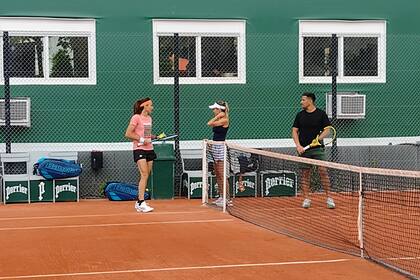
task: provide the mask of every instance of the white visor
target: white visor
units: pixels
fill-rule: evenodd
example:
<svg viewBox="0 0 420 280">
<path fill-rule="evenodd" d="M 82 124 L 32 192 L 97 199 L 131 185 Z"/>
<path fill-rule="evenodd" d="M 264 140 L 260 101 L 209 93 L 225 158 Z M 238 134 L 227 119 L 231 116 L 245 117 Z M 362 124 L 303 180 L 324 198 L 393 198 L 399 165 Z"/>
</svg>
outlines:
<svg viewBox="0 0 420 280">
<path fill-rule="evenodd" d="M 225 110 L 225 106 L 223 106 L 217 103 L 213 103 L 215 104 L 209 106 L 210 109 L 216 109 Z"/>
</svg>

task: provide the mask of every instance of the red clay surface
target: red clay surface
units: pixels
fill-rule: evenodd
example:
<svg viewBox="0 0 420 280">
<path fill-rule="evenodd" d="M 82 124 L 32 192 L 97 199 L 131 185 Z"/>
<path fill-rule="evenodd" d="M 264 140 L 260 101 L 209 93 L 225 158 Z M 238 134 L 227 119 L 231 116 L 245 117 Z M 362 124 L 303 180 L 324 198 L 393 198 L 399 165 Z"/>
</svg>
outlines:
<svg viewBox="0 0 420 280">
<path fill-rule="evenodd" d="M 149 204 L 156 208 L 153 213 L 141 214 L 134 211 L 134 202 L 112 202 L 104 200 L 83 200 L 78 203 L 20 204 L 0 205 L 0 280 L 9 279 L 129 279 L 304 279 L 405 279 L 404 277 L 387 269 L 360 258 L 317 247 L 270 231 L 250 224 L 214 209 L 201 205 L 199 200 L 181 200 L 153 201 Z"/>
<path fill-rule="evenodd" d="M 334 193 L 336 208 L 332 210 L 326 207 L 326 194 L 312 194 L 312 205 L 309 210 L 301 208 L 303 197 L 241 197 L 233 200 L 233 206 L 229 207 L 230 213 L 234 216 L 280 233 L 284 233 L 308 242 L 356 255 L 361 254 L 358 232 L 358 197 L 347 193 Z M 393 197 L 386 193 L 366 194 L 361 219 L 363 221 L 362 238 L 365 256 L 398 268 L 415 277 L 420 277 L 420 213 L 419 208 L 403 201 L 418 202 L 420 197 L 417 193 L 412 192 L 410 196 L 405 197 L 405 193 L 399 193 Z M 383 200 L 390 197 L 390 201 Z"/>
</svg>

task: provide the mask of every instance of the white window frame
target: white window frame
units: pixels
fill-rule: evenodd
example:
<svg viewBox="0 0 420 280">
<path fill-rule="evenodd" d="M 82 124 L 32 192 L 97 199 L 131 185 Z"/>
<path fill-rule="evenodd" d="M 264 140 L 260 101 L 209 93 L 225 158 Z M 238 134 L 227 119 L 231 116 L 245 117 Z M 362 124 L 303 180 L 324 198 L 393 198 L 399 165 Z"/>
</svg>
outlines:
<svg viewBox="0 0 420 280">
<path fill-rule="evenodd" d="M 338 38 L 338 70 L 337 83 L 386 83 L 386 20 L 351 21 L 329 20 L 299 20 L 299 83 L 314 83 L 318 84 L 325 83 L 331 83 L 331 76 L 327 77 L 323 76 L 313 77 L 304 76 L 303 61 L 304 54 L 303 51 L 303 38 L 312 36 L 317 37 L 331 36 L 332 34 L 336 34 Z M 344 76 L 344 69 L 343 65 L 344 61 L 344 37 L 362 37 L 360 36 L 378 38 L 378 76 Z"/>
<path fill-rule="evenodd" d="M 180 37 L 183 36 L 192 36 L 196 37 L 196 77 L 179 77 L 180 84 L 246 84 L 246 56 L 245 52 L 246 22 L 243 20 L 178 20 L 161 19 L 152 21 L 153 25 L 153 72 L 154 84 L 173 84 L 174 77 L 159 77 L 159 36 L 173 36 L 174 33 L 178 33 Z M 201 77 L 201 36 L 230 36 L 238 38 L 238 77 Z"/>
<path fill-rule="evenodd" d="M 96 23 L 94 19 L 66 19 L 44 18 L 3 18 L 0 18 L 0 52 L 3 53 L 3 32 L 8 31 L 10 36 L 39 36 L 44 37 L 43 44 L 44 51 L 43 54 L 43 61 L 44 77 L 40 78 L 20 78 L 10 77 L 10 84 L 15 85 L 96 85 Z M 89 77 L 85 78 L 81 77 L 69 78 L 54 77 L 49 77 L 49 42 L 48 37 L 52 36 L 81 36 L 89 38 L 88 39 Z M 3 58 L 1 54 L 0 59 L 0 83 L 4 85 L 3 64 Z"/>
</svg>

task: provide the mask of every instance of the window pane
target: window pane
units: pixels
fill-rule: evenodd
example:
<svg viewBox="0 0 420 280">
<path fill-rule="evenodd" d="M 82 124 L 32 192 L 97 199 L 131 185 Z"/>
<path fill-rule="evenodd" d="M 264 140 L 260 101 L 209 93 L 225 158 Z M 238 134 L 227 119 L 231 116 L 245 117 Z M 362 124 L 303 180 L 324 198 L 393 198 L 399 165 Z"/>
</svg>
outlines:
<svg viewBox="0 0 420 280">
<path fill-rule="evenodd" d="M 43 68 L 43 37 L 15 36 L 10 36 L 11 56 L 11 77 L 24 77 L 31 78 L 44 77 Z"/>
<path fill-rule="evenodd" d="M 331 37 L 304 37 L 304 59 L 303 63 L 304 71 L 304 76 L 331 76 L 330 63 L 330 53 Z"/>
<path fill-rule="evenodd" d="M 202 53 L 202 77 L 238 77 L 238 66 L 237 43 L 237 37 L 202 37 L 201 41 Z"/>
<path fill-rule="evenodd" d="M 378 38 L 370 37 L 344 37 L 344 76 L 378 76 Z"/>
<path fill-rule="evenodd" d="M 179 37 L 179 75 L 182 77 L 196 77 L 196 41 L 195 37 Z M 174 77 L 174 58 L 173 54 L 174 38 L 173 36 L 159 36 L 159 73 L 160 77 Z"/>
<path fill-rule="evenodd" d="M 79 77 L 88 78 L 89 76 L 88 42 L 88 37 L 63 37 L 54 36 L 48 37 L 49 41 L 49 45 L 50 77 Z"/>
</svg>

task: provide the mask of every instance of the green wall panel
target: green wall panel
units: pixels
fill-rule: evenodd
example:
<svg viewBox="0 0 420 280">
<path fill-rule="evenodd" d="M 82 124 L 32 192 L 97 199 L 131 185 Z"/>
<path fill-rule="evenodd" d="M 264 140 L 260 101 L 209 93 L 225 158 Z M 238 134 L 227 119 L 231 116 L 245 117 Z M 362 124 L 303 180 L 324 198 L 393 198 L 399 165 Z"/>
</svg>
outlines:
<svg viewBox="0 0 420 280">
<path fill-rule="evenodd" d="M 178 18 L 243 19 L 247 21 L 246 53 L 247 73 L 247 83 L 242 85 L 182 85 L 180 94 L 181 140 L 211 138 L 211 129 L 205 125 L 211 114 L 207 106 L 218 99 L 226 99 L 230 104 L 232 125 L 228 138 L 289 138 L 294 116 L 300 109 L 299 101 L 302 91 L 312 91 L 317 94 L 319 107 L 325 107 L 325 93 L 331 90 L 328 84 L 299 84 L 298 73 L 298 19 L 387 19 L 387 82 L 383 84 L 339 84 L 338 91 L 357 91 L 367 95 L 367 117 L 363 120 L 344 121 L 340 130 L 340 137 L 378 137 L 419 135 L 418 122 L 420 111 L 415 102 L 420 88 L 420 30 L 420 18 L 417 14 L 420 9 L 420 2 L 404 0 L 395 7 L 393 1 L 334 1 L 330 0 L 310 1 L 235 1 L 210 1 L 197 3 L 191 0 L 179 2 L 168 1 L 81 1 L 44 0 L 33 2 L 19 0 L 8 3 L 7 10 L 0 10 L 0 16 L 97 18 L 97 85 L 79 86 L 66 85 L 60 86 L 49 85 L 41 86 L 16 85 L 11 87 L 12 97 L 30 96 L 32 105 L 32 127 L 14 129 L 13 142 L 125 142 L 124 134 L 135 100 L 149 95 L 155 102 L 154 132 L 173 131 L 173 88 L 168 85 L 153 85 L 152 48 L 152 18 Z"/>
</svg>

